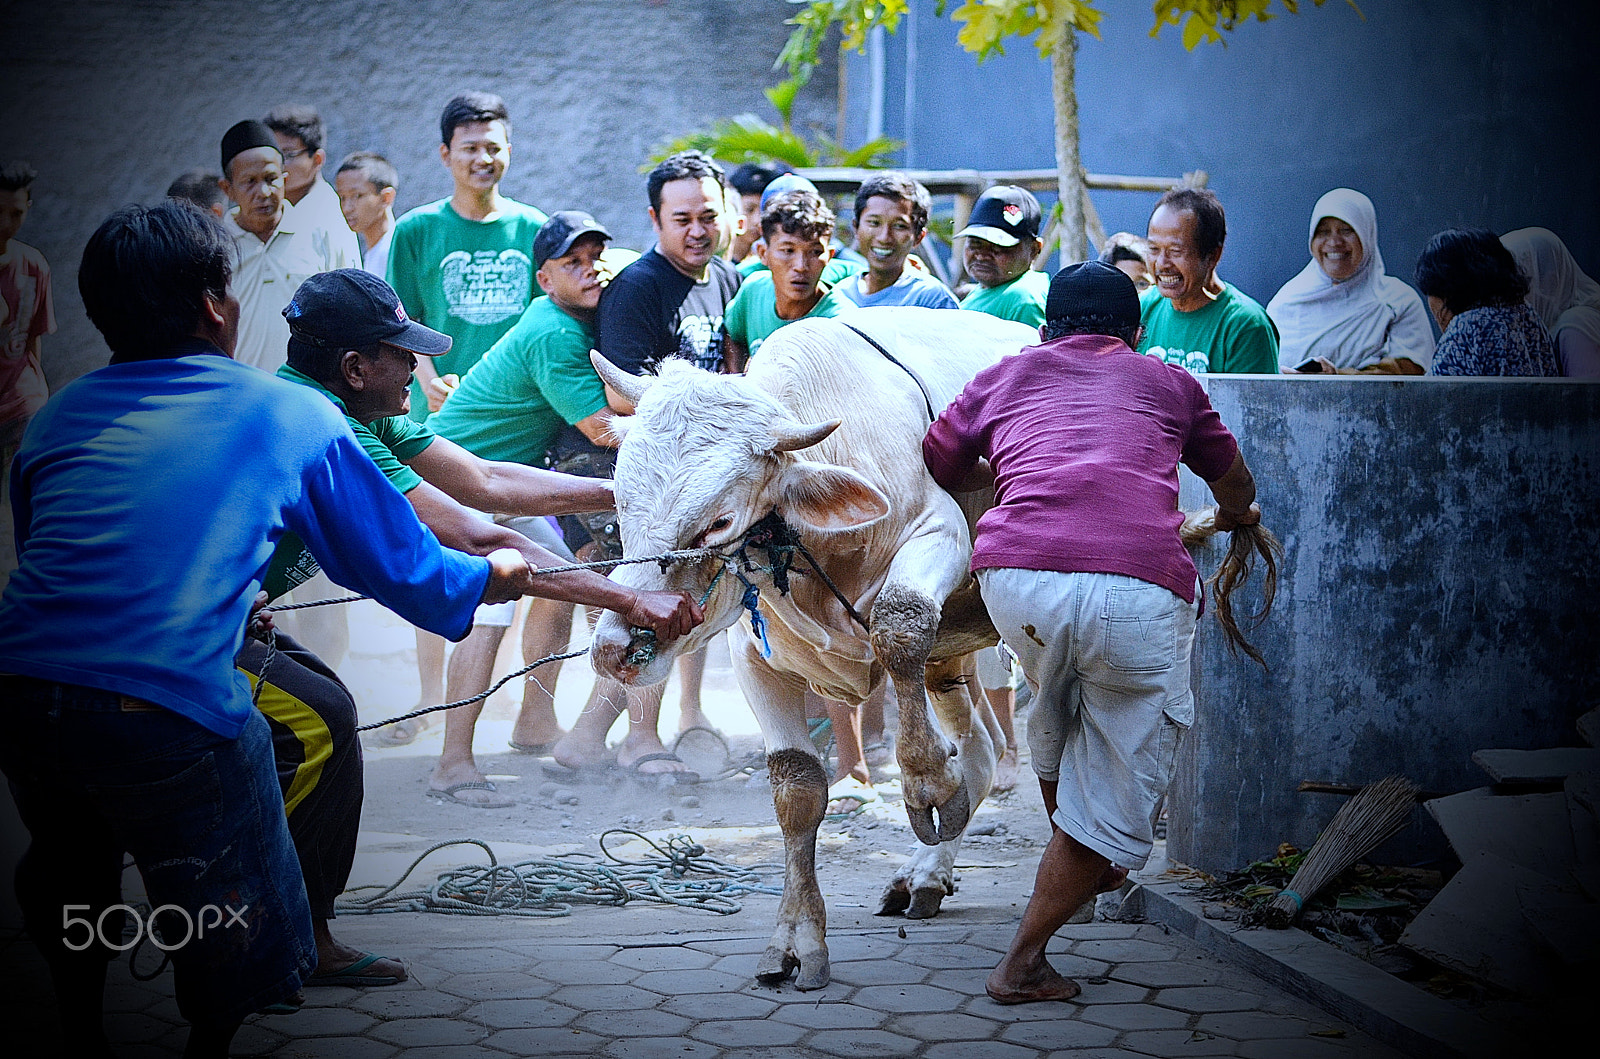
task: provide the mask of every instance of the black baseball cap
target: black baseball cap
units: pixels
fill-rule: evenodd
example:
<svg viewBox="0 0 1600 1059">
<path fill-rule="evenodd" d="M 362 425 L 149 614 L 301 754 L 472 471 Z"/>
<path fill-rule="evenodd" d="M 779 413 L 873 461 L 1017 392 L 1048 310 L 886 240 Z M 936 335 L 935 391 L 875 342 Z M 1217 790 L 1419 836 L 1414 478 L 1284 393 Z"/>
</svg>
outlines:
<svg viewBox="0 0 1600 1059">
<path fill-rule="evenodd" d="M 1046 324 L 1091 315 L 1101 319 L 1108 318 L 1113 327 L 1137 327 L 1141 322 L 1141 309 L 1139 297 L 1133 281 L 1120 269 L 1100 261 L 1086 261 L 1067 266 L 1056 273 L 1050 284 L 1045 307 Z"/>
<path fill-rule="evenodd" d="M 567 254 L 575 241 L 585 234 L 596 233 L 608 241 L 612 238 L 611 233 L 586 212 L 577 210 L 564 210 L 551 215 L 541 228 L 533 243 L 533 252 L 537 268 L 541 268 L 548 260 L 560 258 Z"/>
<path fill-rule="evenodd" d="M 1003 247 L 1013 247 L 1025 239 L 1038 238 L 1041 220 L 1041 207 L 1033 194 L 1021 187 L 1009 185 L 997 185 L 983 192 L 976 202 L 966 226 L 955 234 L 957 238 L 973 236 Z"/>
<path fill-rule="evenodd" d="M 452 338 L 409 319 L 394 290 L 381 278 L 364 270 L 347 268 L 316 274 L 302 283 L 283 312 L 294 339 L 323 348 L 360 349 L 382 341 L 420 355 L 435 356 L 450 351 Z"/>
</svg>

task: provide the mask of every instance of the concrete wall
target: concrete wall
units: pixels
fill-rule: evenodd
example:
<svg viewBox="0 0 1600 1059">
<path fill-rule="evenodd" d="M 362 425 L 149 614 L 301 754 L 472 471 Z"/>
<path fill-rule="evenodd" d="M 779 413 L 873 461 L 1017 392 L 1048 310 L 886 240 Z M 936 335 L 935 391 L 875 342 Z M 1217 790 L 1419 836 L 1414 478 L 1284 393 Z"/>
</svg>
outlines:
<svg viewBox="0 0 1600 1059">
<path fill-rule="evenodd" d="M 1595 106 L 1594 47 L 1600 36 L 1600 5 L 1564 0 L 1359 0 L 1365 20 L 1339 0 L 1290 16 L 1274 3 L 1278 16 L 1188 53 L 1171 26 L 1153 41 L 1149 3 L 1102 3 L 1101 39 L 1082 37 L 1077 62 L 1083 162 L 1089 171 L 1170 176 L 1204 168 L 1228 210 L 1229 237 L 1220 272 L 1263 304 L 1307 262 L 1308 215 L 1319 195 L 1338 185 L 1358 188 L 1374 199 L 1387 271 L 1409 281 L 1416 257 L 1433 233 L 1453 225 L 1480 224 L 1498 231 L 1539 224 L 1559 233 L 1591 275 L 1600 274 L 1600 170 L 1593 164 L 1600 125 Z M 884 133 L 906 141 L 909 163 L 928 168 L 1051 168 L 1055 165 L 1049 70 L 1029 41 L 1012 41 L 1005 55 L 980 64 L 955 41 L 957 25 L 917 3 L 918 16 L 885 42 Z M 1143 232 L 1156 195 L 1110 191 L 1092 193 L 1107 230 Z M 870 80 L 867 59 L 852 55 L 845 67 L 853 143 L 865 134 Z"/>
<path fill-rule="evenodd" d="M 1258 483 L 1263 518 L 1288 552 L 1273 615 L 1252 637 L 1270 668 L 1227 655 L 1217 622 L 1203 621 L 1196 656 L 1197 721 L 1182 749 L 1170 801 L 1170 850 L 1174 858 L 1216 873 L 1272 854 L 1280 840 L 1307 847 L 1341 803 L 1340 797 L 1295 793 L 1303 778 L 1361 784 L 1398 771 L 1426 790 L 1458 791 L 1489 782 L 1469 758 L 1477 748 L 1579 745 L 1573 721 L 1600 698 L 1600 385 L 1557 381 L 1320 379 L 1211 376 L 1207 381 L 1213 404 L 1237 436 Z M 1421 811 L 1384 853 L 1403 863 L 1443 855 L 1442 837 Z M 1205 503 L 1205 486 L 1185 473 L 1185 508 Z M 1223 551 L 1214 542 L 1198 560 L 1204 573 L 1214 571 Z M 1255 608 L 1259 577 L 1240 603 Z"/>
<path fill-rule="evenodd" d="M 395 162 L 400 174 L 399 210 L 448 194 L 452 185 L 437 156 L 439 112 L 456 91 L 482 88 L 505 96 L 513 118 L 513 158 L 503 191 L 545 209 L 588 208 L 627 246 L 643 249 L 650 239 L 641 167 L 655 146 L 719 118 L 750 110 L 774 118 L 760 91 L 778 79 L 770 67 L 787 34 L 784 0 L 332 0 L 319 3 L 224 0 L 16 0 L 4 6 L 5 61 L 0 88 L 0 159 L 25 158 L 39 170 L 34 209 L 20 238 L 42 249 L 54 268 L 60 333 L 44 345 L 47 373 L 54 386 L 105 362 L 108 352 L 82 313 L 74 277 L 84 241 L 111 210 L 129 201 L 154 202 L 178 173 L 194 167 L 217 168 L 220 136 L 232 124 L 286 102 L 314 103 L 328 122 L 330 162 L 356 149 L 375 149 Z M 836 70 L 821 68 L 797 105 L 797 125 L 834 127 Z"/>
</svg>

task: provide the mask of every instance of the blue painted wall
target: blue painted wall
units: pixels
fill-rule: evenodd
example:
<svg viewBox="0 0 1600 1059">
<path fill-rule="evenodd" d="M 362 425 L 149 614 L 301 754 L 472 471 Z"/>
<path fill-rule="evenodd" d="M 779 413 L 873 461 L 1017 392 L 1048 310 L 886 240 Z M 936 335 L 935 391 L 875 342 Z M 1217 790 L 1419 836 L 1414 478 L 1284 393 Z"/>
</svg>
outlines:
<svg viewBox="0 0 1600 1059">
<path fill-rule="evenodd" d="M 1432 233 L 1453 225 L 1478 224 L 1500 231 L 1537 224 L 1558 232 L 1590 275 L 1600 275 L 1600 172 L 1594 161 L 1600 138 L 1600 5 L 1587 0 L 1360 0 L 1366 21 L 1339 0 L 1240 29 L 1224 48 L 1210 44 L 1188 53 L 1171 27 L 1152 40 L 1149 4 L 1106 1 L 1100 40 L 1083 37 L 1078 59 L 1082 161 L 1093 172 L 1167 176 L 1204 168 L 1228 211 L 1230 234 L 1220 273 L 1263 303 L 1306 263 L 1309 211 L 1323 191 L 1347 185 L 1368 193 L 1378 210 L 1380 240 L 1388 271 L 1409 281 L 1416 257 Z M 904 164 L 921 168 L 1013 169 L 1054 167 L 1049 71 L 1028 41 L 1013 41 L 1006 55 L 980 64 L 955 42 L 957 26 L 924 1 L 885 47 L 884 134 L 907 141 Z M 1156 195 L 1096 191 L 1093 198 L 1107 230 L 1143 232 Z M 851 143 L 866 133 L 868 60 L 851 55 L 846 68 Z"/>
<path fill-rule="evenodd" d="M 1470 758 L 1475 749 L 1580 745 L 1575 718 L 1600 701 L 1600 517 L 1600 384 L 1552 380 L 1313 378 L 1218 376 L 1205 380 L 1213 405 L 1237 436 L 1256 478 L 1264 520 L 1287 550 L 1273 614 L 1251 637 L 1269 668 L 1227 654 L 1218 623 L 1203 620 L 1195 651 L 1196 724 L 1182 746 L 1170 798 L 1169 852 L 1177 860 L 1217 873 L 1272 854 L 1282 840 L 1307 848 L 1343 801 L 1337 796 L 1295 793 L 1301 779 L 1365 784 L 1398 771 L 1426 790 L 1455 792 L 1490 782 Z M 1384 863 L 1414 863 L 1448 855 L 1440 830 L 1422 812 L 1381 854 Z M 1187 510 L 1210 502 L 1203 484 L 1184 472 L 1182 504 Z M 1215 539 L 1195 557 L 1204 574 L 1216 570 L 1223 548 Z M 1247 614 L 1259 607 L 1260 574 L 1235 603 Z"/>
</svg>

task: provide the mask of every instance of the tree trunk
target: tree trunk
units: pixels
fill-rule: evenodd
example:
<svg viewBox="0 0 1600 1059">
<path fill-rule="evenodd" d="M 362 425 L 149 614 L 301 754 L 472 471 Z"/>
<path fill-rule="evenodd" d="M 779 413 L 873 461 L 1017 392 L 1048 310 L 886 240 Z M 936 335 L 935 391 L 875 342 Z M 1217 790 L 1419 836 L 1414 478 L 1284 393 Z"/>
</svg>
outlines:
<svg viewBox="0 0 1600 1059">
<path fill-rule="evenodd" d="M 1084 205 L 1086 193 L 1079 150 L 1079 116 L 1075 85 L 1075 55 L 1078 42 L 1075 29 L 1063 18 L 1052 54 L 1052 90 L 1054 110 L 1059 199 L 1063 210 L 1061 232 L 1062 259 L 1068 264 L 1085 258 L 1091 253 L 1086 239 Z"/>
</svg>

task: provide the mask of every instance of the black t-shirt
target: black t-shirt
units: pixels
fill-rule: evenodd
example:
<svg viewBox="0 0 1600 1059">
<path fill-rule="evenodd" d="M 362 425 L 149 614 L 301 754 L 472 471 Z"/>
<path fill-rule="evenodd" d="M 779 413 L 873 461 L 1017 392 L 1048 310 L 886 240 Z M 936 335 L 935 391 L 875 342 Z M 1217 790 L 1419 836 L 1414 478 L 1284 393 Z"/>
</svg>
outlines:
<svg viewBox="0 0 1600 1059">
<path fill-rule="evenodd" d="M 700 367 L 715 372 L 722 370 L 725 338 L 722 319 L 742 280 L 736 269 L 721 257 L 713 258 L 706 281 L 698 284 L 678 271 L 657 249 L 652 249 L 621 271 L 607 287 L 600 302 L 598 318 L 598 349 L 615 366 L 636 374 L 655 370 L 666 357 L 682 356 Z"/>
</svg>

